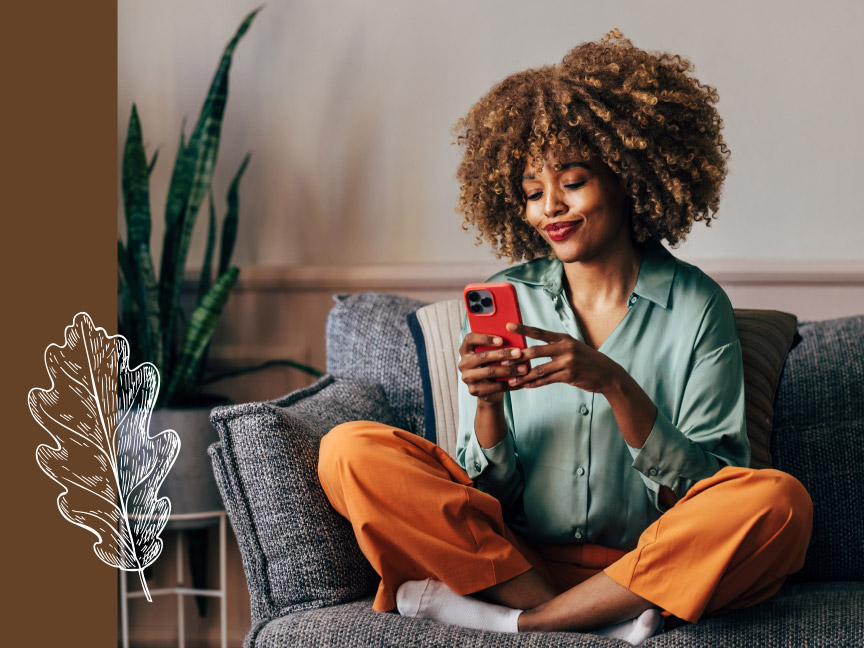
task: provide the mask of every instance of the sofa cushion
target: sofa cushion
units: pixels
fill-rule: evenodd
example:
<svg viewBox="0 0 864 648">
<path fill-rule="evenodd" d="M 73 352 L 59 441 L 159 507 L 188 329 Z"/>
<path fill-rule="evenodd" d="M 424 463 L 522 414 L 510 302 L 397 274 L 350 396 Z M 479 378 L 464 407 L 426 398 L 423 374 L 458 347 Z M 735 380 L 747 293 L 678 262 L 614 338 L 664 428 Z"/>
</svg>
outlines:
<svg viewBox="0 0 864 648">
<path fill-rule="evenodd" d="M 818 580 L 864 580 L 864 499 L 861 495 L 864 472 L 858 452 L 852 452 L 864 445 L 864 419 L 854 421 L 842 421 L 796 426 L 786 426 L 777 432 L 774 439 L 776 468 L 795 476 L 805 486 L 813 502 L 813 530 L 803 568 L 789 578 L 795 582 Z"/>
<path fill-rule="evenodd" d="M 788 584 L 782 587 L 775 596 L 760 604 L 715 617 L 702 619 L 697 624 L 688 624 L 648 639 L 641 645 L 645 648 L 698 648 L 730 646 L 769 648 L 782 648 L 860 646 L 864 621 L 864 583 L 834 583 Z"/>
<path fill-rule="evenodd" d="M 371 292 L 358 294 L 339 294 L 334 296 L 335 305 L 328 315 L 326 327 L 327 372 L 340 376 L 370 379 L 381 384 L 400 428 L 423 435 L 423 395 L 416 351 L 405 317 L 426 303 L 401 296 Z"/>
<path fill-rule="evenodd" d="M 864 579 L 864 555 L 860 549 L 864 544 L 864 500 L 859 496 L 864 470 L 857 452 L 864 440 L 864 315 L 812 322 L 799 322 L 801 341 L 790 353 L 782 373 L 776 399 L 772 451 L 776 467 L 797 477 L 807 489 L 814 503 L 813 537 L 802 570 L 791 576 L 790 580 Z"/>
<path fill-rule="evenodd" d="M 407 618 L 394 613 L 379 613 L 372 610 L 372 598 L 365 598 L 348 604 L 326 609 L 300 612 L 259 625 L 249 632 L 246 645 L 250 648 L 282 648 L 286 646 L 359 648 L 369 646 L 400 648 L 407 646 L 418 648 L 486 647 L 608 648 L 629 646 L 622 640 L 575 632 L 537 632 L 513 634 L 474 630 L 441 624 L 430 620 Z M 785 586 L 772 598 L 758 605 L 676 628 L 648 639 L 641 645 L 645 648 L 705 648 L 714 646 L 776 648 L 798 648 L 802 646 L 860 646 L 861 628 L 864 623 L 864 583 L 814 583 L 814 584 Z"/>
<path fill-rule="evenodd" d="M 784 427 L 820 424 L 830 421 L 864 420 L 864 315 L 813 322 L 799 323 L 800 344 L 790 352 L 782 374 L 775 404 L 774 429 L 781 432 Z"/>
<path fill-rule="evenodd" d="M 336 604 L 376 591 L 379 579 L 359 549 L 350 523 L 333 509 L 321 487 L 317 474 L 318 451 L 321 438 L 333 427 L 348 420 L 369 419 L 395 426 L 395 420 L 381 386 L 374 382 L 326 375 L 309 387 L 272 401 L 214 408 L 210 420 L 219 432 L 221 448 L 213 448 L 214 470 L 242 552 L 256 620 L 287 612 Z"/>
<path fill-rule="evenodd" d="M 421 307 L 407 318 L 417 348 L 426 408 L 426 438 L 435 442 L 451 455 L 455 456 L 458 421 L 457 387 L 460 331 L 465 312 L 462 300 L 448 300 Z M 773 402 L 781 370 L 790 348 L 796 341 L 796 316 L 787 313 L 769 310 L 734 309 L 742 350 L 744 369 L 747 429 L 751 447 L 751 466 L 755 468 L 772 468 L 769 444 L 772 426 Z"/>
</svg>

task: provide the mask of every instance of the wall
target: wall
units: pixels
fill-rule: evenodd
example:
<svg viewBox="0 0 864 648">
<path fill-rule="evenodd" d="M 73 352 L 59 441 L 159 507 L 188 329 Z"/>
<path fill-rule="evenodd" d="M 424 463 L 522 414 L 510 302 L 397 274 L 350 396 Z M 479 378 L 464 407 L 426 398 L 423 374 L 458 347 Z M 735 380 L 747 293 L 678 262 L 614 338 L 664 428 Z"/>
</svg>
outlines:
<svg viewBox="0 0 864 648">
<path fill-rule="evenodd" d="M 675 255 L 700 265 L 722 284 L 737 307 L 778 308 L 811 320 L 864 312 L 864 236 L 859 207 L 862 131 L 858 108 L 864 99 L 864 80 L 858 68 L 864 49 L 858 33 L 864 11 L 858 3 L 833 1 L 821 4 L 781 1 L 709 3 L 683 0 L 599 2 L 440 0 L 425 3 L 400 1 L 269 0 L 236 50 L 214 188 L 221 216 L 228 184 L 247 150 L 254 154 L 241 187 L 241 224 L 234 262 L 244 270 L 218 329 L 211 357 L 215 366 L 245 365 L 285 356 L 324 368 L 323 326 L 332 293 L 380 289 L 430 300 L 457 296 L 460 285 L 486 276 L 501 264 L 484 248 L 475 247 L 473 234 L 462 231 L 456 212 L 458 151 L 451 143 L 450 127 L 494 82 L 519 69 L 558 61 L 574 44 L 597 39 L 616 25 L 640 47 L 678 52 L 694 61 L 698 78 L 718 88 L 732 159 L 719 220 L 709 229 L 700 225 Z M 154 258 L 158 266 L 165 196 L 183 118 L 190 133 L 223 47 L 256 0 L 120 0 L 118 30 L 118 160 L 121 154 L 132 103 L 136 101 L 149 154 L 160 150 L 152 184 Z M 213 385 L 239 402 L 272 398 L 309 383 L 309 377 L 280 367 L 254 375 Z M 137 645 L 176 645 L 173 609 L 135 603 L 133 637 Z M 248 624 L 248 606 L 238 553 L 232 543 L 229 555 L 229 635 L 236 646 Z M 197 621 L 188 602 L 189 639 L 216 641 L 218 614 Z M 202 219 L 193 238 L 190 265 L 201 265 L 206 234 Z M 156 567 L 170 583 L 172 560 L 165 556 Z"/>
<path fill-rule="evenodd" d="M 494 257 L 458 226 L 462 218 L 456 213 L 458 149 L 451 144 L 450 127 L 492 83 L 519 69 L 558 61 L 575 43 L 597 39 L 616 25 L 640 47 L 678 52 L 695 62 L 697 77 L 718 88 L 726 137 L 733 154 L 719 219 L 709 230 L 700 224 L 678 253 L 687 260 L 864 259 L 864 238 L 858 192 L 863 138 L 858 108 L 864 99 L 864 77 L 859 70 L 864 48 L 858 32 L 864 18 L 864 4 L 834 0 L 818 4 L 785 0 L 712 2 L 681 0 L 594 2 L 439 0 L 435 2 L 294 0 L 268 2 L 236 50 L 215 189 L 221 215 L 228 183 L 247 150 L 254 154 L 241 189 L 241 228 L 234 261 L 241 266 L 278 266 L 304 264 L 439 263 L 486 261 Z M 247 11 L 258 5 L 258 0 L 121 0 L 119 5 L 118 100 L 118 157 L 121 151 L 132 102 L 137 103 L 149 151 L 161 151 L 153 178 L 153 211 L 161 216 L 183 117 L 190 132 L 222 49 Z M 206 232 L 201 222 L 195 233 L 190 263 L 200 265 Z M 153 229 L 156 261 L 162 229 L 158 218 Z"/>
</svg>

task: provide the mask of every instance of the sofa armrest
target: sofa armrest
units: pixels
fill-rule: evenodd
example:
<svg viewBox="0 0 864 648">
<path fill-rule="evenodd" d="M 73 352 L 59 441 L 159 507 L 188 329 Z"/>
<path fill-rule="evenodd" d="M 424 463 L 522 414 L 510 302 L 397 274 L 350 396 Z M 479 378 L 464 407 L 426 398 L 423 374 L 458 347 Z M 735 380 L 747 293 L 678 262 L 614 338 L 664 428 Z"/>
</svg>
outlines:
<svg viewBox="0 0 864 648">
<path fill-rule="evenodd" d="M 376 591 L 379 579 L 359 549 L 350 523 L 332 508 L 317 477 L 318 452 L 321 439 L 334 426 L 350 420 L 375 420 L 391 426 L 395 422 L 382 387 L 375 382 L 326 375 L 310 386 L 272 401 L 220 407 L 211 411 L 211 422 L 219 433 L 220 442 L 211 446 L 210 453 L 216 479 L 237 538 L 249 587 L 253 620 L 258 621 L 296 611 L 347 602 Z"/>
</svg>

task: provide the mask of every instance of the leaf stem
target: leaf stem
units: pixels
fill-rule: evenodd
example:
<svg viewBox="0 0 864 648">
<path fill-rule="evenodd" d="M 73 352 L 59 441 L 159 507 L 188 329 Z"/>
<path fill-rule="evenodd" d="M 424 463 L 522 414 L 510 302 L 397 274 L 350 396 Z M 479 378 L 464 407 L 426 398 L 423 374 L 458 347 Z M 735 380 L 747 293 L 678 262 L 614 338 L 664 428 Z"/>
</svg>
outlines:
<svg viewBox="0 0 864 648">
<path fill-rule="evenodd" d="M 139 570 L 139 575 L 141 582 L 143 590 L 146 596 L 148 602 L 152 602 L 152 599 L 144 577 L 144 569 L 143 567 Z"/>
</svg>

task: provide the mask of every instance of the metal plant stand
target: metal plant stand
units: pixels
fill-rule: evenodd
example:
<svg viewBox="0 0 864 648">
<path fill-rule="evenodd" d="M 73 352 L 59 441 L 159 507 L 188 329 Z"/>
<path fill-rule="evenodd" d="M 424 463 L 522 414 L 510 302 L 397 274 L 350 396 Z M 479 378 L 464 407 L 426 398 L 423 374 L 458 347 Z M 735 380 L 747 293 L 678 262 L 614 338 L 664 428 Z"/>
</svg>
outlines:
<svg viewBox="0 0 864 648">
<path fill-rule="evenodd" d="M 163 595 L 177 595 L 178 631 L 178 648 L 185 648 L 185 626 L 183 597 L 187 595 L 215 597 L 220 599 L 220 626 L 221 648 L 227 648 L 226 552 L 227 548 L 227 531 L 226 512 L 222 510 L 196 513 L 188 513 L 169 516 L 169 521 L 185 521 L 218 518 L 219 530 L 219 577 L 220 589 L 214 590 L 196 589 L 184 586 L 184 557 L 186 553 L 183 546 L 184 530 L 177 530 L 177 550 L 176 579 L 177 583 L 175 587 L 150 590 L 151 597 Z M 145 598 L 144 591 L 129 592 L 127 588 L 127 572 L 120 569 L 122 644 L 124 648 L 129 648 L 129 626 L 128 603 L 130 598 Z"/>
</svg>

